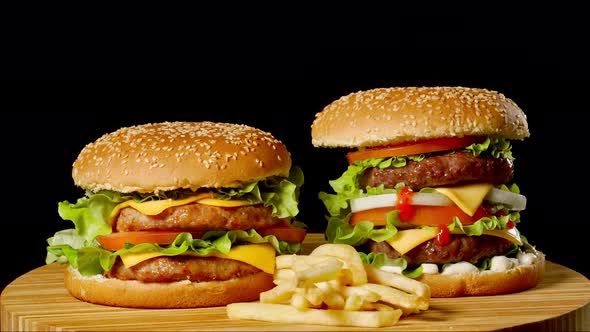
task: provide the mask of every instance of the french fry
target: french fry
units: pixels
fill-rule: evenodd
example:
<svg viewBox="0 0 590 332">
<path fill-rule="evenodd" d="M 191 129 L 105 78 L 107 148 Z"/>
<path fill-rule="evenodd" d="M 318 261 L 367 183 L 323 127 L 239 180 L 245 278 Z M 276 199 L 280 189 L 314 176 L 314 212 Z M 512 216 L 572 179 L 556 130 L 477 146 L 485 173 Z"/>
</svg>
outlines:
<svg viewBox="0 0 590 332">
<path fill-rule="evenodd" d="M 327 306 L 330 309 L 343 309 L 345 304 L 345 299 L 340 293 L 334 292 L 325 292 L 323 297 L 323 301 Z"/>
<path fill-rule="evenodd" d="M 293 254 L 291 255 L 284 255 L 276 256 L 275 261 L 275 269 L 278 270 L 282 269 L 291 268 L 293 265 L 298 256 L 298 255 Z"/>
<path fill-rule="evenodd" d="M 401 309 L 404 313 L 406 315 L 419 312 L 421 310 L 427 310 L 430 302 L 426 299 L 418 296 L 414 294 L 410 294 L 395 288 L 389 286 L 371 283 L 367 283 L 367 284 L 360 286 L 378 294 L 381 296 L 380 301 L 392 304 L 393 306 Z"/>
<path fill-rule="evenodd" d="M 340 281 L 336 279 L 328 281 L 315 283 L 315 286 L 325 291 L 326 292 L 335 292 L 339 293 L 342 292 L 344 287 Z"/>
<path fill-rule="evenodd" d="M 343 244 L 324 244 L 317 247 L 310 253 L 310 256 L 332 256 L 341 259 L 344 263 L 344 268 L 350 269 L 352 280 L 352 285 L 358 285 L 367 283 L 367 275 L 361 259 L 357 251 L 352 246 Z"/>
<path fill-rule="evenodd" d="M 388 305 L 382 303 L 368 302 L 364 302 L 362 308 L 361 306 L 361 310 L 365 310 L 367 311 L 371 310 L 384 311 L 401 310 L 400 309 L 396 309 Z M 403 316 L 403 312 L 402 310 L 402 314 Z"/>
<path fill-rule="evenodd" d="M 274 274 L 273 281 L 274 282 L 276 286 L 277 285 L 283 282 L 292 282 L 295 278 L 296 280 L 296 274 L 294 270 L 287 268 L 283 268 L 285 269 L 276 270 Z"/>
<path fill-rule="evenodd" d="M 373 291 L 362 286 L 351 286 L 343 288 L 342 293 L 345 297 L 359 296 L 362 297 L 365 302 L 376 302 L 380 300 L 381 299 L 381 295 L 380 294 Z"/>
<path fill-rule="evenodd" d="M 260 294 L 260 303 L 235 303 L 227 306 L 227 313 L 230 318 L 253 319 L 275 322 L 366 327 L 393 326 L 401 317 L 429 309 L 430 291 L 427 285 L 401 275 L 382 271 L 371 266 L 363 264 L 357 251 L 352 246 L 340 244 L 325 244 L 318 247 L 309 255 L 285 255 L 276 257 L 276 266 L 273 280 L 275 287 Z"/>
<path fill-rule="evenodd" d="M 284 269 L 289 268 L 295 271 L 301 271 L 319 264 L 322 264 L 331 259 L 331 257 L 327 256 L 318 256 L 296 255 L 282 255 L 276 257 L 276 269 Z"/>
<path fill-rule="evenodd" d="M 305 297 L 309 302 L 311 306 L 318 307 L 324 302 L 323 299 L 324 298 L 322 289 L 316 288 L 306 288 L 305 291 L 304 295 Z"/>
<path fill-rule="evenodd" d="M 428 285 L 400 274 L 387 272 L 381 270 L 367 264 L 364 265 L 367 276 L 369 282 L 390 286 L 400 289 L 409 293 L 413 293 L 420 297 L 427 299 L 430 299 L 430 289 Z"/>
<path fill-rule="evenodd" d="M 300 310 L 302 310 L 310 307 L 310 302 L 301 294 L 294 294 L 291 298 L 291 305 L 296 308 Z"/>
<path fill-rule="evenodd" d="M 356 311 L 362 310 L 361 309 L 364 302 L 364 301 L 362 297 L 358 295 L 353 295 L 346 298 L 343 310 Z"/>
<path fill-rule="evenodd" d="M 320 309 L 310 309 L 300 310 L 290 305 L 261 303 L 233 303 L 227 305 L 226 309 L 229 319 L 249 319 L 283 323 L 300 324 L 326 325 L 341 326 L 368 327 L 378 327 L 391 326 L 397 323 L 402 314 L 401 310 L 381 311 L 355 311 Z"/>
<path fill-rule="evenodd" d="M 292 280 L 288 280 L 278 284 L 277 286 L 267 291 L 260 293 L 259 297 L 261 302 L 268 303 L 288 303 L 295 292 L 296 288 L 296 280 L 294 279 Z"/>
<path fill-rule="evenodd" d="M 342 262 L 335 258 L 328 257 L 328 259 L 317 264 L 300 271 L 296 271 L 296 277 L 301 281 L 307 281 L 312 283 L 326 281 L 334 279 L 337 277 L 338 273 L 342 267 Z"/>
</svg>

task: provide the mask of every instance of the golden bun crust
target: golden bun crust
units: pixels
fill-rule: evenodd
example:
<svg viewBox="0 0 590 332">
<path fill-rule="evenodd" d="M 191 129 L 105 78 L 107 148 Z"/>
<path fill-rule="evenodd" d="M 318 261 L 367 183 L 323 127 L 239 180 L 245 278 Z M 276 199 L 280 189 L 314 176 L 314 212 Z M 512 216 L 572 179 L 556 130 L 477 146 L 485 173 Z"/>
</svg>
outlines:
<svg viewBox="0 0 590 332">
<path fill-rule="evenodd" d="M 163 122 L 126 127 L 104 135 L 94 142 L 85 146 L 73 164 L 72 176 L 76 185 L 94 192 L 105 189 L 126 193 L 135 191 L 146 193 L 179 189 L 190 189 L 195 190 L 202 187 L 238 187 L 245 183 L 276 175 L 287 176 L 291 166 L 291 157 L 285 145 L 269 133 L 249 126 L 236 124 L 207 122 Z"/>
<path fill-rule="evenodd" d="M 424 274 L 416 279 L 430 286 L 431 293 L 431 297 L 438 298 L 444 298 L 468 296 L 496 295 L 513 293 L 534 287 L 543 279 L 545 267 L 545 258 L 543 254 L 537 251 L 539 259 L 533 265 L 519 265 L 518 267 L 502 272 L 489 272 L 441 275 L 439 274 Z"/>
<path fill-rule="evenodd" d="M 501 137 L 509 139 L 523 139 L 529 136 L 528 124 L 525 114 L 512 100 L 495 91 L 483 89 L 459 87 L 396 87 L 394 88 L 380 88 L 352 93 L 333 102 L 316 115 L 311 127 L 312 143 L 315 147 L 368 147 L 417 141 L 426 139 L 446 137 L 480 136 Z"/>
<path fill-rule="evenodd" d="M 64 283 L 71 295 L 83 301 L 98 304 L 113 306 L 141 308 L 188 308 L 222 306 L 230 303 L 255 301 L 259 299 L 259 294 L 274 287 L 273 275 L 263 272 L 226 281 L 192 282 L 186 281 L 170 283 L 145 283 L 134 280 L 123 280 L 106 278 L 102 276 L 84 277 L 76 270 L 69 266 L 65 269 Z"/>
</svg>

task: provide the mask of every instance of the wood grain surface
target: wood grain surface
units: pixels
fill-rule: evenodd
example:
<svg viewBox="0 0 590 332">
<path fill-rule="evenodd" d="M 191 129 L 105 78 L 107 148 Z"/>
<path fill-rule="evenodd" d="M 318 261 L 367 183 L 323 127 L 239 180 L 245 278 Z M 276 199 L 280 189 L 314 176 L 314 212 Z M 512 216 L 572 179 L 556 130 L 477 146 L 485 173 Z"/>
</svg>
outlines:
<svg viewBox="0 0 590 332">
<path fill-rule="evenodd" d="M 37 268 L 17 278 L 3 290 L 0 298 L 2 331 L 39 331 L 43 330 L 76 331 L 123 331 L 140 330 L 144 331 L 247 330 L 263 331 L 284 330 L 304 330 L 357 331 L 370 329 L 312 325 L 291 325 L 248 320 L 231 320 L 227 318 L 225 307 L 190 309 L 140 309 L 109 307 L 82 302 L 70 296 L 63 284 L 64 265 L 52 264 Z M 510 330 L 557 331 L 590 330 L 590 281 L 582 275 L 564 266 L 547 261 L 544 280 L 535 288 L 515 294 L 447 299 L 431 299 L 430 310 L 403 318 L 394 326 L 378 330 L 432 331 L 437 330 L 456 331 L 486 331 L 502 329 Z M 304 244 L 303 253 L 308 253 L 323 241 L 322 234 L 309 234 Z"/>
</svg>

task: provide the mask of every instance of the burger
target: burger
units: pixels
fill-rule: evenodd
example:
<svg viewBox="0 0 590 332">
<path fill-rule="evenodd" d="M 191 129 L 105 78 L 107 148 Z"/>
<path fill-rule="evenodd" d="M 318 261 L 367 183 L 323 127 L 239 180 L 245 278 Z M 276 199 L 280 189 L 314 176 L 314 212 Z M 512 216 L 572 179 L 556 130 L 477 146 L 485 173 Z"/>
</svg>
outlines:
<svg viewBox="0 0 590 332">
<path fill-rule="evenodd" d="M 163 122 L 126 127 L 104 135 L 84 147 L 73 164 L 72 175 L 75 184 L 85 190 L 86 194 L 74 203 L 63 201 L 57 207 L 62 220 L 73 222 L 73 228 L 59 231 L 48 240 L 46 263 L 60 262 L 68 265 L 65 271 L 65 286 L 73 296 L 83 301 L 112 306 L 148 308 L 180 308 L 221 306 L 229 303 L 257 300 L 260 293 L 274 287 L 273 278 L 276 255 L 298 253 L 306 233 L 305 224 L 297 220 L 299 191 L 303 183 L 303 173 L 292 161 L 286 146 L 269 133 L 246 125 L 209 122 Z"/>
<path fill-rule="evenodd" d="M 514 181 L 514 157 L 511 150 L 513 142 L 529 137 L 526 115 L 512 100 L 497 92 L 484 89 L 457 87 L 393 87 L 361 91 L 344 96 L 330 104 L 317 114 L 311 128 L 312 142 L 315 147 L 339 148 L 347 152 L 348 167 L 340 177 L 329 182 L 333 192 L 321 191 L 319 196 L 328 211 L 325 235 L 328 242 L 355 245 L 364 262 L 393 273 L 401 273 L 430 285 L 432 297 L 451 297 L 513 293 L 536 286 L 544 276 L 544 254 L 534 248 L 518 230 L 520 214 L 526 207 L 526 199 Z"/>
</svg>

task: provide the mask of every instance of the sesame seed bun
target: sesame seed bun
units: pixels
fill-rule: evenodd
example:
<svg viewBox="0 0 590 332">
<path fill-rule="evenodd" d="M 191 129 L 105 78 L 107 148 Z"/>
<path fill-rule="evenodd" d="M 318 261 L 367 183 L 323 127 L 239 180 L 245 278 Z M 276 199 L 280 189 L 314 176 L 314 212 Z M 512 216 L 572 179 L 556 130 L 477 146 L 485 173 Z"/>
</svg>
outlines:
<svg viewBox="0 0 590 332">
<path fill-rule="evenodd" d="M 65 270 L 64 283 L 71 295 L 83 301 L 104 305 L 141 308 L 187 308 L 221 306 L 229 303 L 254 301 L 259 299 L 259 294 L 274 287 L 272 274 L 261 272 L 224 281 L 213 281 L 199 282 L 181 281 L 170 283 L 146 283 L 135 280 L 124 280 L 109 278 L 99 275 L 88 277 L 83 276 L 69 265 Z"/>
<path fill-rule="evenodd" d="M 423 274 L 417 280 L 429 285 L 431 292 L 431 297 L 438 298 L 508 294 L 529 289 L 536 286 L 544 277 L 545 255 L 537 250 L 538 255 L 538 259 L 534 264 L 528 265 L 520 265 L 515 268 L 499 272 L 487 271 L 475 273 L 449 274 L 445 275 L 441 274 Z"/>
<path fill-rule="evenodd" d="M 94 192 L 105 189 L 126 193 L 133 192 L 147 193 L 180 189 L 190 189 L 195 190 L 202 187 L 238 187 L 244 184 L 276 175 L 287 176 L 291 166 L 291 157 L 284 144 L 269 133 L 249 126 L 236 124 L 207 122 L 164 122 L 127 127 L 104 135 L 94 142 L 83 148 L 73 165 L 72 175 L 76 185 Z"/>
<path fill-rule="evenodd" d="M 367 147 L 401 143 L 433 138 L 475 136 L 503 137 L 509 139 L 523 139 L 529 136 L 528 126 L 525 114 L 512 100 L 497 92 L 484 89 L 457 87 L 398 87 L 396 88 L 381 88 L 357 92 L 344 96 L 330 104 L 317 114 L 311 128 L 312 144 L 317 147 Z"/>
</svg>

